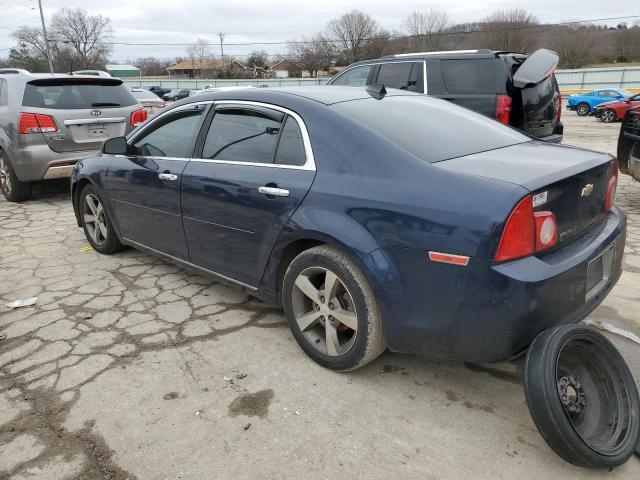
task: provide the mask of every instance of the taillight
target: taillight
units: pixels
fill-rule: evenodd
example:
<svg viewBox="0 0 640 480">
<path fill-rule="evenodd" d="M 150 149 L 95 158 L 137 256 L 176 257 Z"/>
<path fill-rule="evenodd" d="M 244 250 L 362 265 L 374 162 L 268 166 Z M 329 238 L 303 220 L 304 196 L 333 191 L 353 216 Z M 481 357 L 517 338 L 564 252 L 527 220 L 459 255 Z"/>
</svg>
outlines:
<svg viewBox="0 0 640 480">
<path fill-rule="evenodd" d="M 547 211 L 534 212 L 535 230 L 535 252 L 539 252 L 552 247 L 557 244 L 558 235 L 557 234 L 557 223 L 554 213 Z"/>
<path fill-rule="evenodd" d="M 509 216 L 505 224 L 495 257 L 496 263 L 525 257 L 548 249 L 556 245 L 558 240 L 557 223 L 554 213 L 547 211 L 534 212 L 532 197 L 528 195 L 518 203 Z"/>
<path fill-rule="evenodd" d="M 51 116 L 43 114 L 27 113 L 21 112 L 19 118 L 19 134 L 42 133 L 49 133 L 58 131 L 58 128 L 54 120 Z"/>
<path fill-rule="evenodd" d="M 497 120 L 504 124 L 509 125 L 510 123 L 510 117 L 512 102 L 511 97 L 507 95 L 498 95 L 496 102 L 496 111 L 495 116 Z"/>
<path fill-rule="evenodd" d="M 617 160 L 614 160 L 612 168 L 612 175 L 608 183 L 607 192 L 605 199 L 605 212 L 609 212 L 614 205 L 617 186 L 618 170 L 618 164 Z"/>
<path fill-rule="evenodd" d="M 147 120 L 148 116 L 148 112 L 144 109 L 140 109 L 140 110 L 133 111 L 131 114 L 131 123 L 133 127 L 135 127 L 143 123 Z"/>
<path fill-rule="evenodd" d="M 527 196 L 517 204 L 509 216 L 505 224 L 495 257 L 496 262 L 507 261 L 531 255 L 534 253 L 534 221 L 532 197 Z"/>
</svg>

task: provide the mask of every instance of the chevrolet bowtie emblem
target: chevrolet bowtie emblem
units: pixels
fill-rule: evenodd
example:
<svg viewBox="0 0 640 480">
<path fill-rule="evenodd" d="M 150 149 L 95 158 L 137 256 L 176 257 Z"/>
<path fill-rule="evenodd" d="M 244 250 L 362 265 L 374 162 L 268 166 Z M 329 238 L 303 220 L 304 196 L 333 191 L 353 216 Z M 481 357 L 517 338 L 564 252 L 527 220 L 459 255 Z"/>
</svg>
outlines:
<svg viewBox="0 0 640 480">
<path fill-rule="evenodd" d="M 594 189 L 594 188 L 593 184 L 588 184 L 584 186 L 581 191 L 581 196 L 583 197 L 587 197 L 591 195 Z"/>
</svg>

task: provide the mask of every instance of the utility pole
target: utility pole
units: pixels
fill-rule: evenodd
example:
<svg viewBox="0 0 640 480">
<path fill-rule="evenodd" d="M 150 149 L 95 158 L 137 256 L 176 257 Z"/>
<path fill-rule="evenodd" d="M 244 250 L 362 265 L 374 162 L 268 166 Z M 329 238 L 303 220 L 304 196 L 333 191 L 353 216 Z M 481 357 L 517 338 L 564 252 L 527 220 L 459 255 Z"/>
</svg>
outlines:
<svg viewBox="0 0 640 480">
<path fill-rule="evenodd" d="M 218 35 L 220 39 L 220 45 L 221 55 L 221 59 L 224 60 L 224 57 L 223 42 L 225 34 L 221 32 L 219 32 Z"/>
<path fill-rule="evenodd" d="M 50 45 L 47 35 L 44 17 L 43 12 L 42 4 L 42 0 L 38 0 L 40 15 L 45 45 L 46 45 L 48 61 L 51 74 L 53 74 L 54 70 L 52 61 L 52 57 Z"/>
</svg>

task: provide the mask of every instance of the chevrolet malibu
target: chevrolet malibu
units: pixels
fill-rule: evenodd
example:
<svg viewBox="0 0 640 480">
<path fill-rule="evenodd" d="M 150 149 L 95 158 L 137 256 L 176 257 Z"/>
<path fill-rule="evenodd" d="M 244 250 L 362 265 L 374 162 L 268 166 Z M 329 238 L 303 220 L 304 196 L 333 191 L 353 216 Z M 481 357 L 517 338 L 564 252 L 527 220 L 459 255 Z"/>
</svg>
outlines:
<svg viewBox="0 0 640 480">
<path fill-rule="evenodd" d="M 94 250 L 109 255 L 129 245 L 218 280 L 239 285 L 257 297 L 282 307 L 298 345 L 318 364 L 339 371 L 358 369 L 387 349 L 475 362 L 499 361 L 520 354 L 543 329 L 580 321 L 602 301 L 620 276 L 627 218 L 614 204 L 618 171 L 615 159 L 607 154 L 544 143 L 465 108 L 415 93 L 375 86 L 366 88 L 320 87 L 242 90 L 202 94 L 178 102 L 125 137 L 106 140 L 100 155 L 79 161 L 72 174 L 72 198 L 77 220 Z"/>
</svg>

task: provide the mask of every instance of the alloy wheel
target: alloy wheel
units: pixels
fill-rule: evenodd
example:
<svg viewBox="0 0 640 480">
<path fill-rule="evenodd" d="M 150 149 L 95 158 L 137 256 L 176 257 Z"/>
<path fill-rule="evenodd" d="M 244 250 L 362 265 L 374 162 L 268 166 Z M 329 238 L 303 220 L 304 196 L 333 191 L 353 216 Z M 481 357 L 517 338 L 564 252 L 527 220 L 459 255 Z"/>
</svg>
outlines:
<svg viewBox="0 0 640 480">
<path fill-rule="evenodd" d="M 587 115 L 589 108 L 586 104 L 582 104 L 578 106 L 577 113 L 582 116 Z"/>
<path fill-rule="evenodd" d="M 85 225 L 88 233 L 93 241 L 97 245 L 102 245 L 106 241 L 107 235 L 107 226 L 105 214 L 103 207 L 99 199 L 93 194 L 90 193 L 85 196 L 85 206 L 83 214 Z"/>
<path fill-rule="evenodd" d="M 614 121 L 615 119 L 615 113 L 611 110 L 604 110 L 601 115 L 601 119 L 606 123 L 610 123 Z"/>
<path fill-rule="evenodd" d="M 6 194 L 10 194 L 12 187 L 10 178 L 9 173 L 7 161 L 4 156 L 0 156 L 0 186 Z"/>
<path fill-rule="evenodd" d="M 337 356 L 344 355 L 352 348 L 356 338 L 358 329 L 358 319 L 352 295 L 344 284 L 333 271 L 320 267 L 310 267 L 301 272 L 296 279 L 292 294 L 292 303 L 294 316 L 300 330 L 310 345 L 323 354 L 330 356 Z"/>
</svg>

